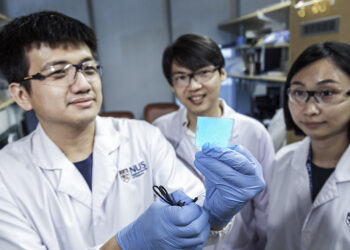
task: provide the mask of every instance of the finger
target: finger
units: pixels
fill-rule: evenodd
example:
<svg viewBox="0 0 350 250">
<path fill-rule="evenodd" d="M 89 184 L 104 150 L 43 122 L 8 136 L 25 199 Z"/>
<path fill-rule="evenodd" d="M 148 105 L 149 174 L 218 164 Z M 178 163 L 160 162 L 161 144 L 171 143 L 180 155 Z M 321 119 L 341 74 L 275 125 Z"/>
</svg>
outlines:
<svg viewBox="0 0 350 250">
<path fill-rule="evenodd" d="M 184 241 L 182 247 L 186 247 L 193 246 L 193 247 L 206 241 L 206 239 L 208 236 L 210 231 L 209 218 L 208 212 L 201 208 L 201 213 L 199 217 L 186 226 L 178 227 L 174 234 L 177 237 L 185 240 L 186 239 L 188 241 Z"/>
<path fill-rule="evenodd" d="M 237 171 L 243 174 L 247 175 L 251 175 L 255 174 L 256 168 L 256 163 L 253 156 L 249 157 L 249 158 L 235 149 L 225 148 L 214 146 L 213 147 L 209 144 L 204 144 L 201 151 L 197 152 L 195 158 L 201 162 L 204 165 L 208 167 L 212 170 L 216 169 L 215 168 L 215 162 L 206 160 L 208 158 L 212 158 L 224 163 L 228 165 Z M 209 163 L 211 164 L 206 164 L 206 161 Z"/>
<path fill-rule="evenodd" d="M 177 203 L 178 202 L 189 204 L 189 203 L 193 202 L 191 198 L 184 193 L 184 192 L 180 190 L 178 190 L 174 191 L 174 192 L 170 194 L 170 196 L 173 202 Z"/>
<path fill-rule="evenodd" d="M 166 214 L 165 215 L 169 220 L 170 223 L 175 225 L 178 226 L 184 226 L 188 225 L 199 217 L 201 216 L 201 207 L 196 204 L 196 203 L 193 202 L 189 204 L 185 204 L 184 206 L 169 206 L 164 210 Z"/>
</svg>

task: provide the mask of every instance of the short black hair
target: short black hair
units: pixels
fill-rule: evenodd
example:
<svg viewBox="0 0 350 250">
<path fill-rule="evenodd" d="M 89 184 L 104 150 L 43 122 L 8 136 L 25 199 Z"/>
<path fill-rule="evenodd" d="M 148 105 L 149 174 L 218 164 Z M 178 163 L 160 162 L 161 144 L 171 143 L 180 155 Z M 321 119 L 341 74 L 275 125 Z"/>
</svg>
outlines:
<svg viewBox="0 0 350 250">
<path fill-rule="evenodd" d="M 292 78 L 301 70 L 311 64 L 319 60 L 324 59 L 329 59 L 332 63 L 346 74 L 350 79 L 350 45 L 345 43 L 333 41 L 329 41 L 327 42 L 314 44 L 305 49 L 298 57 L 295 61 L 291 67 L 287 76 L 286 83 L 284 89 L 283 103 L 284 115 L 287 130 L 294 130 L 297 135 L 305 135 L 301 129 L 295 124 L 292 118 L 288 105 L 288 95 L 287 90 L 290 86 Z M 350 138 L 350 125 L 349 127 L 348 135 Z"/>
<path fill-rule="evenodd" d="M 72 45 L 77 46 L 85 43 L 90 49 L 94 57 L 97 58 L 97 43 L 95 34 L 92 29 L 83 23 L 75 19 L 58 12 L 52 11 L 41 11 L 17 18 L 5 25 L 0 32 L 0 69 L 9 83 L 14 82 L 23 83 L 27 91 L 30 93 L 30 86 L 29 81 L 23 82 L 23 78 L 27 76 L 30 65 L 25 53 L 34 47 L 40 48 L 42 43 L 46 44 L 52 48 L 56 48 L 62 46 Z"/>
<path fill-rule="evenodd" d="M 170 85 L 172 85 L 171 74 L 171 67 L 173 62 L 175 62 L 179 65 L 187 68 L 193 71 L 195 71 L 200 68 L 212 65 L 219 67 L 219 69 L 225 67 L 225 61 L 223 56 L 219 47 L 213 40 L 206 36 L 195 34 L 186 34 L 179 37 L 174 43 L 170 45 L 164 50 L 162 62 L 163 72 L 168 81 Z"/>
</svg>

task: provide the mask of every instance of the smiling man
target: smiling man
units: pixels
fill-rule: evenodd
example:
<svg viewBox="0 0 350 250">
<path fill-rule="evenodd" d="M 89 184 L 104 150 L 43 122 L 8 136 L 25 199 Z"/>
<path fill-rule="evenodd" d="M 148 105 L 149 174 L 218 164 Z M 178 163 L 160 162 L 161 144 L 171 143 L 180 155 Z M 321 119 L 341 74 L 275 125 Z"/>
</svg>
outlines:
<svg viewBox="0 0 350 250">
<path fill-rule="evenodd" d="M 102 101 L 101 67 L 97 60 L 97 48 L 95 34 L 89 27 L 77 20 L 56 12 L 43 11 L 14 19 L 0 31 L 0 67 L 9 82 L 9 90 L 16 103 L 25 110 L 34 110 L 39 121 L 37 129 L 27 136 L 3 148 L 0 153 L 0 249 L 100 249 L 164 249 L 201 249 L 206 244 L 208 236 L 211 240 L 220 237 L 222 229 L 229 227 L 233 217 L 250 199 L 263 190 L 265 185 L 260 164 L 241 147 L 233 149 L 207 146 L 198 156 L 197 160 L 208 178 L 212 180 L 209 193 L 205 195 L 203 208 L 194 198 L 205 192 L 204 186 L 176 157 L 173 149 L 158 129 L 144 121 L 97 117 Z M 154 186 L 170 192 L 165 201 L 156 197 L 153 191 Z M 232 178 L 223 181 L 223 173 L 231 173 Z M 217 187 L 217 182 L 221 182 L 221 193 Z M 219 159 L 222 154 L 226 155 L 224 160 Z"/>
<path fill-rule="evenodd" d="M 197 127 L 197 120 L 198 116 L 230 118 L 234 119 L 234 126 L 230 140 L 230 145 L 241 144 L 251 152 L 261 164 L 265 175 L 274 157 L 274 149 L 270 136 L 262 124 L 249 117 L 236 112 L 226 104 L 224 100 L 219 98 L 221 83 L 226 79 L 225 62 L 218 45 L 209 37 L 193 34 L 187 34 L 180 37 L 163 52 L 163 72 L 169 83 L 172 91 L 184 107 L 176 111 L 158 118 L 153 124 L 160 128 L 164 135 L 173 146 L 179 159 L 196 175 L 205 183 L 205 178 L 194 163 L 195 155 L 199 149 L 195 145 L 195 134 Z M 228 237 L 217 245 L 217 249 L 263 249 L 266 242 L 267 200 L 267 189 L 245 206 L 235 219 L 234 229 Z"/>
</svg>

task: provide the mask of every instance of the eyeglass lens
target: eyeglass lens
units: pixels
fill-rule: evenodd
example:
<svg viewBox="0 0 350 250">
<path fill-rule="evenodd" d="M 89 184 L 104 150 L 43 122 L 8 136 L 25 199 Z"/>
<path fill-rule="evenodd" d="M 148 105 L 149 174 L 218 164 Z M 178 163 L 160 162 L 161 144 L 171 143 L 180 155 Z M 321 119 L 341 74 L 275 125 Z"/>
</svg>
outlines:
<svg viewBox="0 0 350 250">
<path fill-rule="evenodd" d="M 86 64 L 87 63 L 81 63 L 83 64 L 75 65 L 71 64 L 63 65 L 55 65 L 50 67 L 50 72 L 46 76 L 47 79 L 46 84 L 53 85 L 62 85 L 64 86 L 72 84 L 75 81 L 79 71 L 82 73 L 86 80 L 91 82 L 94 81 L 98 80 L 100 76 L 100 67 L 90 63 Z"/>
<path fill-rule="evenodd" d="M 295 89 L 288 89 L 288 95 L 290 100 L 295 103 L 300 104 L 304 104 L 306 103 L 313 97 L 316 103 L 320 104 L 324 103 L 325 104 L 337 104 L 341 102 L 347 98 L 348 96 L 347 92 L 341 91 L 324 90 L 318 91 L 310 91 Z"/>
</svg>

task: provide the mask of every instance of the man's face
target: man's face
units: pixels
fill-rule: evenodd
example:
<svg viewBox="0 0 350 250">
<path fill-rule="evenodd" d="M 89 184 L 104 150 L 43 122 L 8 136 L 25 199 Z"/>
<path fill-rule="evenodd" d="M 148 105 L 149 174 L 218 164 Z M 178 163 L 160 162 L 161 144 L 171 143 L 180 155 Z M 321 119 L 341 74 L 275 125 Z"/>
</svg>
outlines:
<svg viewBox="0 0 350 250">
<path fill-rule="evenodd" d="M 220 93 L 220 89 L 221 83 L 226 77 L 226 73 L 224 69 L 219 69 L 215 70 L 215 66 L 211 65 L 199 69 L 193 72 L 187 68 L 181 66 L 173 62 L 171 71 L 174 85 L 171 88 L 174 93 L 179 100 L 188 110 L 189 114 L 197 116 L 211 116 L 216 113 L 216 109 L 219 109 L 219 103 L 218 98 Z M 186 74 L 190 74 L 192 73 L 199 75 L 209 73 L 210 77 L 206 80 L 201 82 L 193 78 L 197 77 L 192 78 L 187 86 L 182 86 L 176 85 L 174 81 L 181 78 L 186 77 Z"/>
<path fill-rule="evenodd" d="M 57 74 L 58 77 L 48 77 L 43 80 L 31 80 L 31 94 L 27 97 L 30 104 L 26 109 L 33 109 L 42 125 L 58 125 L 79 126 L 85 123 L 88 123 L 94 120 L 100 109 L 102 101 L 101 84 L 101 80 L 98 75 L 92 80 L 88 80 L 81 71 L 78 71 L 74 80 L 67 82 L 69 84 L 58 84 L 64 82 L 65 78 Z M 76 46 L 60 47 L 53 49 L 43 43 L 40 48 L 33 48 L 26 54 L 30 65 L 28 75 L 33 75 L 39 72 L 44 72 L 52 65 L 79 64 L 83 62 L 92 63 L 96 63 L 89 48 L 85 45 Z M 76 67 L 72 67 L 74 71 Z"/>
</svg>

